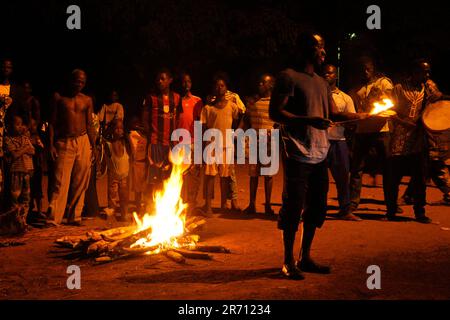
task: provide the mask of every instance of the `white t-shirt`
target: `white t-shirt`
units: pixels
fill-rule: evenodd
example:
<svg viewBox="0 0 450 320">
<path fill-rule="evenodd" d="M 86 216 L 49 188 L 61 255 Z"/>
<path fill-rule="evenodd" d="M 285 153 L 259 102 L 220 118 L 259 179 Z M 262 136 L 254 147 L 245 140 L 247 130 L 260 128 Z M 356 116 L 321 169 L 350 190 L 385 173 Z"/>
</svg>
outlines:
<svg viewBox="0 0 450 320">
<path fill-rule="evenodd" d="M 116 102 L 109 105 L 103 105 L 98 115 L 99 120 L 101 123 L 104 119 L 105 115 L 106 112 L 106 124 L 109 124 L 112 120 L 116 119 L 121 120 L 123 121 L 124 117 L 124 110 L 123 106 L 119 103 Z"/>
<path fill-rule="evenodd" d="M 339 112 L 356 113 L 355 107 L 352 98 L 348 95 L 342 91 L 337 88 L 332 91 L 332 96 L 335 103 Z M 329 140 L 345 140 L 345 136 L 344 134 L 345 128 L 340 126 L 334 126 L 329 128 L 328 132 Z"/>
</svg>

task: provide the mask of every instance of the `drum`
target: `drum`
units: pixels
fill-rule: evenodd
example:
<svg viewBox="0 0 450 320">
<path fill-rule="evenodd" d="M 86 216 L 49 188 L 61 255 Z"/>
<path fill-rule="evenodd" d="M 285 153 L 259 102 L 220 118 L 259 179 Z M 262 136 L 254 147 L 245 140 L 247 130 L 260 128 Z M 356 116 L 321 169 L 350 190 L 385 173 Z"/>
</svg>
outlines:
<svg viewBox="0 0 450 320">
<path fill-rule="evenodd" d="M 442 100 L 428 105 L 425 110 L 422 116 L 422 120 L 426 128 L 431 131 L 436 132 L 440 132 L 445 131 L 450 129 L 450 101 L 446 100 Z"/>
</svg>

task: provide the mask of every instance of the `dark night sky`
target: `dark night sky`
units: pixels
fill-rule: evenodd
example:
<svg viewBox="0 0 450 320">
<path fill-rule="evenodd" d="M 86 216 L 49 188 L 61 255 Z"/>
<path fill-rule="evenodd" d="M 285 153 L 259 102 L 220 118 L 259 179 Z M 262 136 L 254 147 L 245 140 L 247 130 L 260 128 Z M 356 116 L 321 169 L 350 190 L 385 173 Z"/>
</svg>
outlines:
<svg viewBox="0 0 450 320">
<path fill-rule="evenodd" d="M 65 74 L 75 67 L 85 68 L 89 75 L 87 91 L 97 97 L 99 103 L 105 90 L 114 87 L 119 89 L 126 105 L 134 109 L 151 86 L 155 70 L 165 65 L 175 72 L 186 70 L 193 72 L 197 95 L 205 96 L 212 74 L 219 69 L 230 73 L 233 88 L 243 95 L 251 94 L 257 73 L 268 71 L 275 73 L 282 68 L 299 32 L 306 29 L 318 30 L 326 37 L 329 62 L 336 63 L 338 42 L 343 52 L 342 85 L 345 89 L 356 80 L 352 69 L 356 57 L 362 53 L 371 53 L 381 60 L 383 71 L 395 78 L 403 63 L 410 58 L 429 57 L 433 64 L 433 77 L 444 91 L 450 92 L 450 81 L 447 76 L 450 70 L 450 43 L 448 39 L 450 23 L 444 1 L 425 1 L 420 5 L 410 1 L 337 1 L 331 2 L 292 0 L 228 1 L 124 0 L 32 1 L 15 1 L 2 4 L 0 55 L 14 59 L 17 79 L 29 78 L 33 83 L 36 92 L 45 102 L 50 93 L 57 88 Z M 82 11 L 82 31 L 70 31 L 66 29 L 66 7 L 71 4 L 78 4 Z M 382 12 L 382 30 L 371 31 L 366 28 L 366 7 L 371 4 L 379 4 Z M 356 33 L 357 38 L 349 42 L 348 33 Z"/>
</svg>

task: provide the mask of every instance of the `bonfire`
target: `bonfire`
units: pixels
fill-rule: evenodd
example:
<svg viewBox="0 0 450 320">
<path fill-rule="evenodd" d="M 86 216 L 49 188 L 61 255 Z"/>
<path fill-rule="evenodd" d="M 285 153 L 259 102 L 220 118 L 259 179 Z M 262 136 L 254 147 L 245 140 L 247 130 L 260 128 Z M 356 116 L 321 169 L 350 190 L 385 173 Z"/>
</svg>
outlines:
<svg viewBox="0 0 450 320">
<path fill-rule="evenodd" d="M 133 212 L 134 221 L 133 225 L 99 232 L 91 231 L 82 236 L 67 236 L 56 240 L 56 245 L 70 250 L 66 256 L 70 258 L 87 257 L 93 257 L 97 263 L 104 263 L 131 256 L 140 255 L 150 255 L 163 254 L 175 261 L 181 263 L 185 262 L 185 258 L 198 259 L 209 259 L 213 258 L 207 253 L 229 253 L 229 250 L 221 246 L 206 246 L 198 244 L 200 237 L 196 232 L 200 230 L 206 222 L 202 217 L 192 217 L 187 219 L 185 214 L 187 206 L 182 200 L 181 193 L 184 173 L 190 166 L 183 163 L 183 152 L 175 156 L 171 154 L 170 159 L 173 165 L 170 177 L 164 183 L 163 190 L 155 192 L 154 199 L 154 213 L 145 213 L 142 218 Z"/>
</svg>

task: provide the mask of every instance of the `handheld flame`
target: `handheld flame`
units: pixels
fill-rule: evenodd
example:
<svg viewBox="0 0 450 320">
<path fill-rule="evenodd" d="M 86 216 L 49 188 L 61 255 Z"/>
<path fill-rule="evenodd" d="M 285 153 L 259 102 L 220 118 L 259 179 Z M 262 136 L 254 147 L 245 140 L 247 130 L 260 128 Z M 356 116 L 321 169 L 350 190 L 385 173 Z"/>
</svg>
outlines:
<svg viewBox="0 0 450 320">
<path fill-rule="evenodd" d="M 378 102 L 373 103 L 374 107 L 370 113 L 370 115 L 377 115 L 394 107 L 394 105 L 392 101 L 390 99 L 386 98 L 382 100 L 382 103 Z"/>
</svg>

